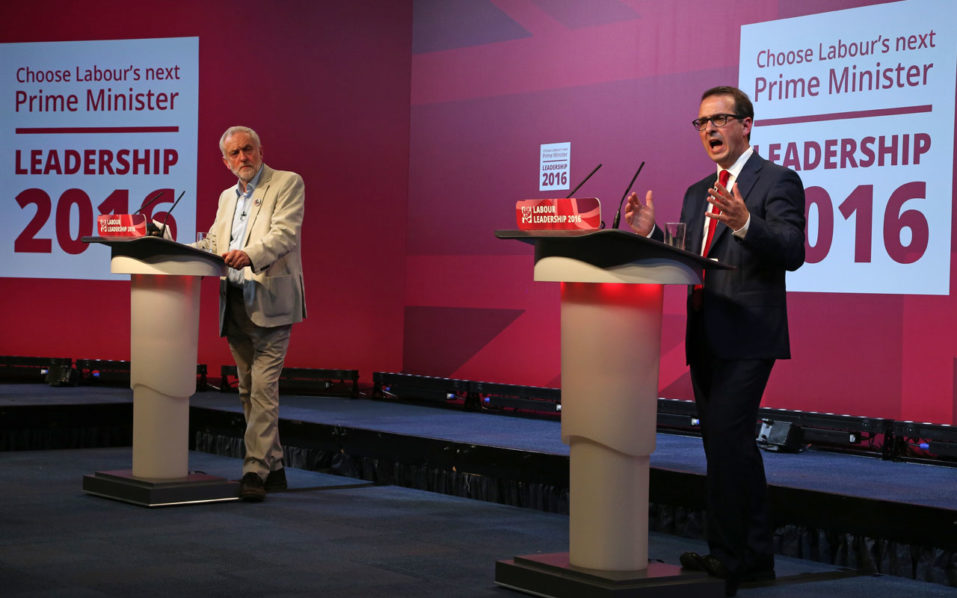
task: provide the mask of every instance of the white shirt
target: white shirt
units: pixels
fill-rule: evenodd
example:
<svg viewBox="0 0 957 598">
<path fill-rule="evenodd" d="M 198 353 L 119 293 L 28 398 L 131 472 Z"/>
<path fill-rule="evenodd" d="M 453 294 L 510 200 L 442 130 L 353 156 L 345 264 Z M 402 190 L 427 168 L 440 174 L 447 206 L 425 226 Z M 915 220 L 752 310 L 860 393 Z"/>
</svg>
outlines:
<svg viewBox="0 0 957 598">
<path fill-rule="evenodd" d="M 237 202 L 232 223 L 229 246 L 229 250 L 237 250 L 242 248 L 248 221 L 250 200 L 263 171 L 262 165 L 254 178 L 246 184 L 246 188 L 244 192 L 238 182 L 235 189 L 237 196 Z M 242 271 L 232 268 L 228 268 L 227 277 L 230 283 L 235 286 L 242 286 L 243 280 Z"/>
</svg>

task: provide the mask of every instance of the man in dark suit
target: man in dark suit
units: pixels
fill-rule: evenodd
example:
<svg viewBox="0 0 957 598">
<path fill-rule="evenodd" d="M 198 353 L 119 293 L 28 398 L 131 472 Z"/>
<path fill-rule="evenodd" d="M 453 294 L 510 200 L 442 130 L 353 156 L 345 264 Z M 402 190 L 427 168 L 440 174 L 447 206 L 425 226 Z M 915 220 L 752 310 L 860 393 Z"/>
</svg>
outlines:
<svg viewBox="0 0 957 598">
<path fill-rule="evenodd" d="M 759 405 L 775 360 L 790 358 L 786 303 L 785 272 L 802 266 L 805 254 L 805 194 L 797 173 L 762 159 L 749 145 L 754 109 L 746 93 L 732 87 L 717 87 L 704 92 L 694 124 L 708 157 L 717 164 L 717 171 L 688 187 L 679 219 L 686 224 L 687 249 L 735 268 L 707 272 L 702 285 L 689 288 L 686 351 L 707 461 L 706 531 L 711 554 L 682 553 L 681 566 L 726 579 L 726 595 L 735 595 L 739 582 L 774 579 L 772 534 L 763 461 L 754 439 Z M 661 239 L 663 233 L 655 227 L 653 194 L 649 191 L 643 204 L 635 193 L 630 194 L 625 218 L 636 233 Z"/>
</svg>

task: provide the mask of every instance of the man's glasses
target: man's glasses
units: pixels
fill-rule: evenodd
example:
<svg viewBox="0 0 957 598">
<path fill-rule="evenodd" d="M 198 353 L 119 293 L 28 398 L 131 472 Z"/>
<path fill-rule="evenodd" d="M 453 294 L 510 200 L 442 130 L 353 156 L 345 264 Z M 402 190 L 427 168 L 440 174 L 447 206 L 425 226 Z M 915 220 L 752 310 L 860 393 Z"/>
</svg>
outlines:
<svg viewBox="0 0 957 598">
<path fill-rule="evenodd" d="M 730 119 L 740 119 L 745 117 L 741 115 L 727 114 L 717 114 L 712 116 L 699 118 L 692 121 L 692 124 L 696 130 L 701 131 L 705 129 L 709 121 L 714 124 L 715 127 L 723 127 L 728 123 Z"/>
</svg>

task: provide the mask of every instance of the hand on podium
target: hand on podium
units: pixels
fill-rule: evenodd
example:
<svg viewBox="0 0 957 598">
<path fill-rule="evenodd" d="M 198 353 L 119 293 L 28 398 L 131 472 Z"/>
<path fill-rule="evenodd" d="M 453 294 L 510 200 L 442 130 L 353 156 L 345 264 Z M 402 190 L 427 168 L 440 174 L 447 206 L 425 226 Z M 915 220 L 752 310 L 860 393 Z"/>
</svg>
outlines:
<svg viewBox="0 0 957 598">
<path fill-rule="evenodd" d="M 223 254 L 222 254 L 225 264 L 228 266 L 235 269 L 240 269 L 252 265 L 251 260 L 245 252 L 241 250 L 231 250 Z"/>
<path fill-rule="evenodd" d="M 168 240 L 172 240 L 172 236 L 168 227 L 156 220 L 147 221 L 147 236 L 161 237 Z"/>
</svg>

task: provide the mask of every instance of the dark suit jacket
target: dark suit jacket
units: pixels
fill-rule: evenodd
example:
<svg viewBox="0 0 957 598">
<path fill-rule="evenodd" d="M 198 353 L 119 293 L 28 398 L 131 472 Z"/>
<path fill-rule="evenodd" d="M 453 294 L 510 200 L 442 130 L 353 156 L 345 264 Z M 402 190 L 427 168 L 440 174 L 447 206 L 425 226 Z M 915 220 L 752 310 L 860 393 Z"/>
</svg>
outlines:
<svg viewBox="0 0 957 598">
<path fill-rule="evenodd" d="M 803 264 L 805 256 L 805 196 L 802 182 L 794 171 L 774 164 L 755 154 L 745 163 L 736 183 L 750 213 L 750 226 L 744 239 L 736 238 L 729 227 L 719 221 L 708 256 L 736 269 L 709 271 L 705 277 L 703 306 L 699 312 L 692 309 L 689 295 L 686 352 L 700 342 L 716 357 L 731 359 L 767 359 L 790 358 L 785 281 L 785 270 L 795 270 Z M 685 195 L 680 220 L 686 223 L 686 248 L 700 254 L 708 188 L 715 184 L 718 175 L 712 174 L 689 187 Z"/>
</svg>

